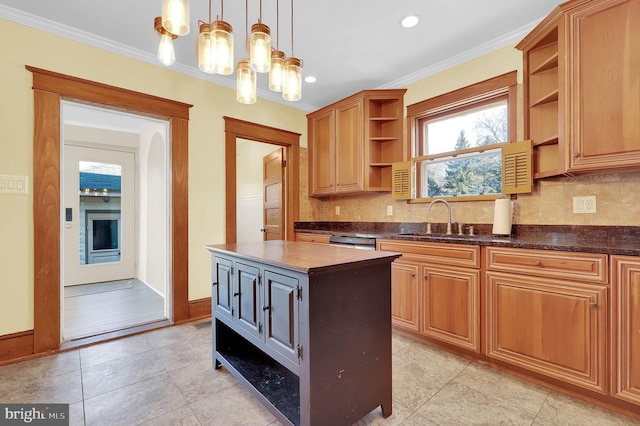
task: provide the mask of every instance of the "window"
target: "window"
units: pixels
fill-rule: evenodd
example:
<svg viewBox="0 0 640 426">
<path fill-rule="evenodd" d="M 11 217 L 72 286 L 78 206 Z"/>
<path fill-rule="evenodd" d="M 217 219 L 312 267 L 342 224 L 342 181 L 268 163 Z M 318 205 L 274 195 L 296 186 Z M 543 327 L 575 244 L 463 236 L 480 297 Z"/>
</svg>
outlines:
<svg viewBox="0 0 640 426">
<path fill-rule="evenodd" d="M 410 122 L 412 139 L 411 156 L 416 165 L 416 199 L 446 198 L 450 200 L 491 199 L 502 195 L 502 143 L 515 140 L 516 130 L 516 72 L 514 71 L 491 79 L 408 106 L 407 114 Z"/>
</svg>

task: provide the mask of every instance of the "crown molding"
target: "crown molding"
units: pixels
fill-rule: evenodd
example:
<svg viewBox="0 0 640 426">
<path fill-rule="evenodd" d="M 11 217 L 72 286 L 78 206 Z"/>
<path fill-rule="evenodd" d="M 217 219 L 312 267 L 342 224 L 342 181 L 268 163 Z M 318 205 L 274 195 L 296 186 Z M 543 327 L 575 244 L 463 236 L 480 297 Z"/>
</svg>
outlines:
<svg viewBox="0 0 640 426">
<path fill-rule="evenodd" d="M 385 84 L 378 87 L 380 89 L 403 87 L 429 77 L 446 70 L 482 56 L 507 46 L 516 44 L 523 38 L 538 24 L 539 20 L 521 27 L 511 32 L 479 45 L 427 67 Z"/>
</svg>

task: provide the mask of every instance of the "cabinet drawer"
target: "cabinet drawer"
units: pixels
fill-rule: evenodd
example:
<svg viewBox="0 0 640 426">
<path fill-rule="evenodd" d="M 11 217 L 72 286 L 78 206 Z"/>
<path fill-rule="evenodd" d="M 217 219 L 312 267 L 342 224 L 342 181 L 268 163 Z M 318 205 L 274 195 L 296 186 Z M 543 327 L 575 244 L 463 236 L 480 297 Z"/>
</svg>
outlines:
<svg viewBox="0 0 640 426">
<path fill-rule="evenodd" d="M 487 247 L 486 252 L 486 266 L 488 270 L 511 272 L 522 274 L 531 274 L 537 276 L 551 277 L 597 283 L 607 283 L 608 272 L 607 265 L 607 255 L 603 254 L 563 252 L 540 250 L 533 250 Z"/>
<path fill-rule="evenodd" d="M 453 266 L 462 266 L 479 268 L 480 264 L 480 250 L 479 246 L 465 245 L 442 243 L 432 243 L 412 241 L 390 240 L 378 240 L 378 250 L 397 252 L 402 253 L 404 259 L 443 264 Z"/>
<path fill-rule="evenodd" d="M 296 241 L 305 242 L 312 242 L 316 243 L 329 244 L 330 235 L 328 234 L 301 233 L 296 233 Z"/>
</svg>

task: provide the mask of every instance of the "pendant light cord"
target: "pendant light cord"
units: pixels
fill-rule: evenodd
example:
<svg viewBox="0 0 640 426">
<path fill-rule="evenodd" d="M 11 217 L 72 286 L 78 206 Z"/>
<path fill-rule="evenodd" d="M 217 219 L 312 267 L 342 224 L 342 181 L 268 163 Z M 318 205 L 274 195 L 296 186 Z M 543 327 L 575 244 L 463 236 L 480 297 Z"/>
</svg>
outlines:
<svg viewBox="0 0 640 426">
<path fill-rule="evenodd" d="M 291 0 L 291 57 L 295 57 L 294 52 L 294 0 Z"/>
</svg>

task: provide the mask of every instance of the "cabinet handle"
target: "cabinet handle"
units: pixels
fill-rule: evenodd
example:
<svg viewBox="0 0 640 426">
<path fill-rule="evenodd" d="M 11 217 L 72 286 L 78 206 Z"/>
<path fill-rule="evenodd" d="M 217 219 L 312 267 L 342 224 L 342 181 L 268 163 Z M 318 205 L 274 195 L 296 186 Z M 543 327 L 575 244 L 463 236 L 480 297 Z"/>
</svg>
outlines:
<svg viewBox="0 0 640 426">
<path fill-rule="evenodd" d="M 263 311 L 267 311 L 270 310 L 270 306 L 267 306 L 263 305 L 262 308 Z"/>
<path fill-rule="evenodd" d="M 414 278 L 415 278 L 416 274 L 415 273 L 411 273 L 411 277 Z"/>
<path fill-rule="evenodd" d="M 580 153 L 576 153 L 578 152 L 574 153 L 573 157 L 576 159 L 580 158 L 581 154 L 580 156 Z"/>
<path fill-rule="evenodd" d="M 423 280 L 428 280 L 429 276 L 428 274 L 425 274 L 423 278 L 425 279 Z"/>
<path fill-rule="evenodd" d="M 595 302 L 590 302 L 589 305 L 591 308 L 595 308 L 597 307 L 597 303 Z"/>
<path fill-rule="evenodd" d="M 233 296 L 236 297 L 240 295 L 240 292 L 237 292 L 233 293 Z"/>
<path fill-rule="evenodd" d="M 535 261 L 534 264 L 536 266 L 540 266 L 542 265 L 541 262 L 542 261 Z"/>
<path fill-rule="evenodd" d="M 213 282 L 212 285 L 212 286 L 216 286 L 219 284 L 217 282 Z"/>
</svg>

